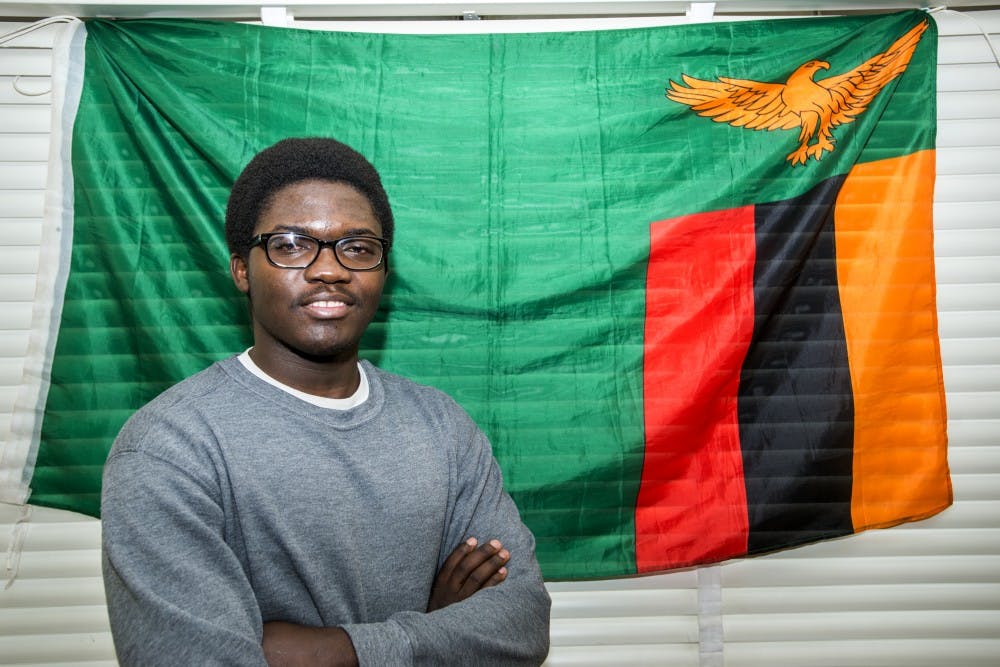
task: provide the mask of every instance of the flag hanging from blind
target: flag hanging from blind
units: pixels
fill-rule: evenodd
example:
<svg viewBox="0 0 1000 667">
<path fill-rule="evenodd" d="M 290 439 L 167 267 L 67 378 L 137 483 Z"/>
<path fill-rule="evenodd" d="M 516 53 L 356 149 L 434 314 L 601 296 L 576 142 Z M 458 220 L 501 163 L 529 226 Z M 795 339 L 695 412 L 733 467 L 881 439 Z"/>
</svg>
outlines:
<svg viewBox="0 0 1000 667">
<path fill-rule="evenodd" d="M 221 224 L 228 188 L 252 154 L 285 136 L 331 135 L 357 148 L 380 169 L 398 222 L 384 302 L 363 343 L 362 355 L 381 367 L 441 388 L 461 403 L 491 438 L 509 490 L 538 539 L 538 557 L 549 579 L 613 576 L 655 571 L 763 552 L 930 516 L 950 504 L 943 384 L 937 333 L 931 206 L 934 177 L 936 31 L 926 13 L 906 12 L 883 16 L 744 22 L 560 33 L 429 36 L 315 32 L 203 21 L 90 21 L 86 27 L 85 66 L 72 137 L 71 223 L 62 238 L 69 274 L 53 322 L 37 385 L 16 430 L 26 442 L 19 481 L 32 502 L 98 515 L 101 467 L 114 435 L 131 413 L 167 386 L 251 344 L 245 305 L 229 279 Z"/>
</svg>

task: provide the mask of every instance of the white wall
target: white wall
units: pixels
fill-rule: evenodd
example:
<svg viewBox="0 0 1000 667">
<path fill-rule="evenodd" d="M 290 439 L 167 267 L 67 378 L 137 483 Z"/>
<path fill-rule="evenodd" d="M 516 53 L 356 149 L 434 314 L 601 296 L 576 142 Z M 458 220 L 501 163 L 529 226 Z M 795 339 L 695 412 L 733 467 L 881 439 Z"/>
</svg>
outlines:
<svg viewBox="0 0 1000 667">
<path fill-rule="evenodd" d="M 949 417 L 950 455 L 956 505 L 930 520 L 750 559 L 658 576 L 549 585 L 554 600 L 550 665 L 720 665 L 735 667 L 851 665 L 1000 665 L 1000 68 L 974 23 L 955 14 L 937 14 L 940 31 L 938 170 L 935 213 L 939 313 Z M 16 581 L 0 593 L 0 665 L 114 665 L 99 568 L 99 521 L 65 512 L 34 507 L 30 523 L 16 525 L 21 508 L 0 504 L 0 551 L 20 535 L 24 546 Z M 56 28 L 47 28 L 0 50 L 0 438 L 6 438 L 23 366 L 37 267 L 49 140 L 49 95 L 26 97 L 13 89 L 15 75 L 23 89 L 39 91 L 48 87 L 49 50 Z M 1000 10 L 973 12 L 1000 42 Z M 0 35 L 17 26 L 0 22 Z"/>
</svg>

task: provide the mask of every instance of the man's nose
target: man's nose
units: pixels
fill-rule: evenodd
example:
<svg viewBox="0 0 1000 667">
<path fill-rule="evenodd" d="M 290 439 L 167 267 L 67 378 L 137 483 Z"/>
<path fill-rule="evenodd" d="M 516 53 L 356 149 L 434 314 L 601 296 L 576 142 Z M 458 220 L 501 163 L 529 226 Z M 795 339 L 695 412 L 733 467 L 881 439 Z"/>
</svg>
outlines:
<svg viewBox="0 0 1000 667">
<path fill-rule="evenodd" d="M 340 264 L 336 257 L 334 248 L 330 246 L 325 246 L 320 248 L 319 252 L 314 262 L 304 269 L 305 279 L 309 281 L 338 282 L 350 281 L 351 272 Z"/>
</svg>

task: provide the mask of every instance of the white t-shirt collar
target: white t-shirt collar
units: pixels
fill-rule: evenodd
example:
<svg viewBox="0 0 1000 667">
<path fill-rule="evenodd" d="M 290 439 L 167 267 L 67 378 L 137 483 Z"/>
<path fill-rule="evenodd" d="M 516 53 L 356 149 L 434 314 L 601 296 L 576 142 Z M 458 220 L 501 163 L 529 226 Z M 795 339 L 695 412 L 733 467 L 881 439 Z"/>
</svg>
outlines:
<svg viewBox="0 0 1000 667">
<path fill-rule="evenodd" d="M 249 372 L 266 382 L 297 398 L 319 407 L 337 410 L 348 410 L 358 406 L 365 402 L 369 395 L 369 385 L 366 374 L 359 362 L 358 367 L 360 378 L 359 388 L 349 397 L 340 399 L 317 396 L 300 391 L 280 382 L 267 374 L 250 358 L 249 351 L 253 348 L 249 348 L 238 356 L 238 359 Z"/>
</svg>

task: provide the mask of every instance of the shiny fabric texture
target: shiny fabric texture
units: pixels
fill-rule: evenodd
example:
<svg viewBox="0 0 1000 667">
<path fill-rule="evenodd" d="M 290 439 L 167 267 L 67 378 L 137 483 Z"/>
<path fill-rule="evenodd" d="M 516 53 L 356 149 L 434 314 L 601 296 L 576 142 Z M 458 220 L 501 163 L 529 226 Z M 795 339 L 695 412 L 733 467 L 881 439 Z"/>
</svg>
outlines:
<svg viewBox="0 0 1000 667">
<path fill-rule="evenodd" d="M 690 215 L 654 223 L 647 279 L 646 354 L 644 358 L 646 454 L 636 513 L 637 569 L 643 573 L 769 551 L 932 516 L 953 502 L 948 465 L 944 384 L 935 323 L 934 264 L 930 217 L 934 156 L 931 150 L 857 165 L 844 177 L 833 177 L 794 199 Z M 700 300 L 689 299 L 690 284 L 698 284 Z"/>
<path fill-rule="evenodd" d="M 98 515 L 101 467 L 112 440 L 128 415 L 169 385 L 250 344 L 246 305 L 231 283 L 221 225 L 228 188 L 254 153 L 286 136 L 331 135 L 365 154 L 381 172 L 397 221 L 386 294 L 361 353 L 378 366 L 444 390 L 465 407 L 491 439 L 509 490 L 537 539 L 540 565 L 549 580 L 636 574 L 636 509 L 646 456 L 646 413 L 652 404 L 643 369 L 649 343 L 646 298 L 651 223 L 681 216 L 789 200 L 860 165 L 934 149 L 936 30 L 928 15 L 916 11 L 879 16 L 723 23 L 660 28 L 557 33 L 433 36 L 314 32 L 205 21 L 88 21 L 85 77 L 73 144 L 76 213 L 72 261 L 30 501 Z M 820 58 L 831 65 L 815 79 L 842 74 L 873 57 L 923 20 L 930 23 L 907 66 L 849 123 L 833 128 L 834 149 L 797 166 L 785 159 L 799 140 L 799 129 L 756 131 L 703 117 L 664 96 L 669 81 L 689 77 L 783 82 L 805 61 Z M 686 280 L 683 300 L 696 304 L 707 285 Z M 670 400 L 688 401 L 690 396 L 665 382 L 656 388 Z M 698 328 L 699 308 L 689 307 L 689 321 L 670 324 Z"/>
</svg>

